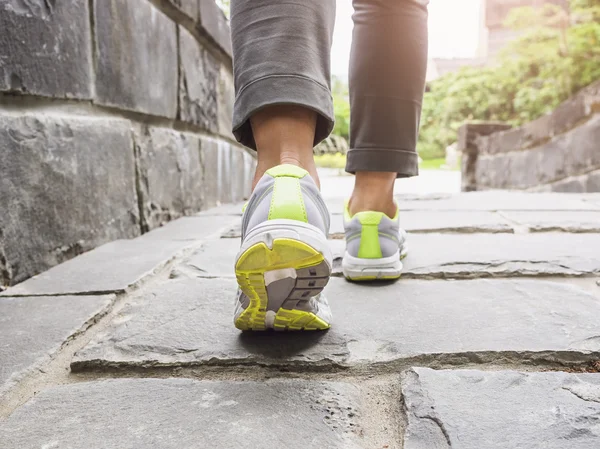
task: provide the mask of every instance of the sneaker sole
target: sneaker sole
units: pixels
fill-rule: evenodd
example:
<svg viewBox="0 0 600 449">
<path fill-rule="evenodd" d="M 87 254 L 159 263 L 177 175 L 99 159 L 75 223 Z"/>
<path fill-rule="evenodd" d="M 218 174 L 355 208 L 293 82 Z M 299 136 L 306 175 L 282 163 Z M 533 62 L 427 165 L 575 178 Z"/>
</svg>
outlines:
<svg viewBox="0 0 600 449">
<path fill-rule="evenodd" d="M 272 238 L 278 233 L 266 231 L 262 236 L 262 241 L 253 244 L 242 252 L 237 259 L 235 270 L 237 280 L 241 290 L 249 298 L 249 303 L 245 309 L 239 310 L 234 319 L 235 326 L 242 331 L 259 331 L 271 329 L 280 330 L 327 330 L 330 326 L 330 320 L 320 317 L 316 313 L 291 307 L 286 308 L 285 304 L 300 304 L 320 294 L 328 282 L 331 274 L 331 266 L 324 254 L 306 242 L 290 237 Z M 288 285 L 279 293 L 273 283 L 284 279 Z"/>
<path fill-rule="evenodd" d="M 352 257 L 346 254 L 343 261 L 343 275 L 348 280 L 356 282 L 365 282 L 381 280 L 396 280 L 401 277 L 403 266 L 401 260 L 405 258 L 407 254 L 405 247 L 397 256 L 385 259 L 360 259 Z"/>
</svg>

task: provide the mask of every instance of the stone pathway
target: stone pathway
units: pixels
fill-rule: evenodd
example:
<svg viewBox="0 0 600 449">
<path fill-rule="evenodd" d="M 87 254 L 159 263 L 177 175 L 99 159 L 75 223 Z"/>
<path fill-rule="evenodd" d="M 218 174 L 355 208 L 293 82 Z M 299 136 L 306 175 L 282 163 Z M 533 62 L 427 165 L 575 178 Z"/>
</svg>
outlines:
<svg viewBox="0 0 600 449">
<path fill-rule="evenodd" d="M 334 312 L 334 326 L 328 333 L 242 334 L 233 327 L 232 318 L 236 285 L 231 266 L 239 243 L 240 205 L 228 205 L 179 220 L 136 239 L 109 243 L 0 293 L 0 449 L 131 448 L 327 448 L 484 449 L 491 448 L 598 449 L 600 445 L 600 195 L 539 194 L 488 192 L 399 197 L 403 224 L 410 232 L 404 279 L 396 283 L 367 286 L 348 283 L 339 274 L 342 251 L 341 197 L 328 197 L 333 215 L 332 244 L 336 257 L 335 276 L 325 290 Z"/>
</svg>

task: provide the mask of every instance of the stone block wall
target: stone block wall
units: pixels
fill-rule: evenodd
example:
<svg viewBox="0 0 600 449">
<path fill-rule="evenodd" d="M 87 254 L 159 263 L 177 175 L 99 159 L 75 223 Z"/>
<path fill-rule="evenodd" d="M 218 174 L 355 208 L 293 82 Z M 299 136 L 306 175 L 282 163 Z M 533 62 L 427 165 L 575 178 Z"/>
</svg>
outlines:
<svg viewBox="0 0 600 449">
<path fill-rule="evenodd" d="M 236 143 L 231 133 L 233 85 L 228 23 L 213 0 L 29 0 L 0 0 L 0 288 L 16 283 L 108 241 L 135 237 L 175 218 L 223 203 L 243 200 L 249 193 L 254 156 Z"/>
<path fill-rule="evenodd" d="M 461 136 L 471 135 L 470 139 L 459 139 L 460 146 L 465 156 L 463 160 L 463 190 L 511 189 L 534 191 L 581 192 L 600 192 L 600 80 L 584 89 L 561 105 L 551 113 L 521 127 L 484 133 L 478 131 L 479 124 L 468 124 L 463 126 L 459 132 Z"/>
</svg>

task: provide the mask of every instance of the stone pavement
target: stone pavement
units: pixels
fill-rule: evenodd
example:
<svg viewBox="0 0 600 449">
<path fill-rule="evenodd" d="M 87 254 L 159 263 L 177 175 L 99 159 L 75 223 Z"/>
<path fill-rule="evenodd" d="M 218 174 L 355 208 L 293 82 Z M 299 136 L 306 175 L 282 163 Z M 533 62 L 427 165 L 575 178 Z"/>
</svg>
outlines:
<svg viewBox="0 0 600 449">
<path fill-rule="evenodd" d="M 331 244 L 336 255 L 335 276 L 325 291 L 334 312 L 333 329 L 324 333 L 242 334 L 233 327 L 232 318 L 236 285 L 231 266 L 239 243 L 240 205 L 227 205 L 176 221 L 133 240 L 111 242 L 0 293 L 0 448 L 94 449 L 197 448 L 379 448 L 432 449 L 541 448 L 598 449 L 600 445 L 600 194 L 481 193 L 399 196 L 402 223 L 409 231 L 409 252 L 400 282 L 371 285 L 350 284 L 340 277 L 342 197 L 327 197 L 334 217 Z"/>
</svg>

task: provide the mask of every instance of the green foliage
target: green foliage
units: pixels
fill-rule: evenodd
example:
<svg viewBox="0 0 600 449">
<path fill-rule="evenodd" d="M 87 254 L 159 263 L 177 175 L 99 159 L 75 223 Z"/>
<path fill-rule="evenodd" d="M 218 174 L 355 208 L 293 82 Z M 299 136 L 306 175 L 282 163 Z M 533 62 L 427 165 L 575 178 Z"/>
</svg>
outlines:
<svg viewBox="0 0 600 449">
<path fill-rule="evenodd" d="M 343 81 L 336 77 L 332 77 L 332 90 L 335 119 L 335 125 L 333 133 L 349 140 L 350 116 L 350 110 L 348 86 Z"/>
<path fill-rule="evenodd" d="M 329 153 L 321 155 L 315 155 L 314 157 L 315 163 L 317 167 L 325 168 L 329 168 L 344 169 L 346 165 L 346 155 L 339 153 L 332 154 Z"/>
<path fill-rule="evenodd" d="M 505 25 L 522 32 L 521 36 L 509 44 L 502 53 L 498 65 L 481 68 L 466 68 L 442 77 L 432 83 L 424 98 L 420 139 L 418 150 L 423 159 L 443 157 L 446 146 L 456 141 L 457 130 L 465 121 L 484 120 L 497 120 L 519 125 L 551 111 L 563 101 L 583 87 L 600 78 L 600 0 L 572 0 L 569 13 L 556 5 L 546 5 L 540 9 L 528 7 L 517 8 L 509 14 Z"/>
<path fill-rule="evenodd" d="M 230 16 L 230 0 L 216 0 L 217 5 L 219 6 L 229 20 Z"/>
</svg>

